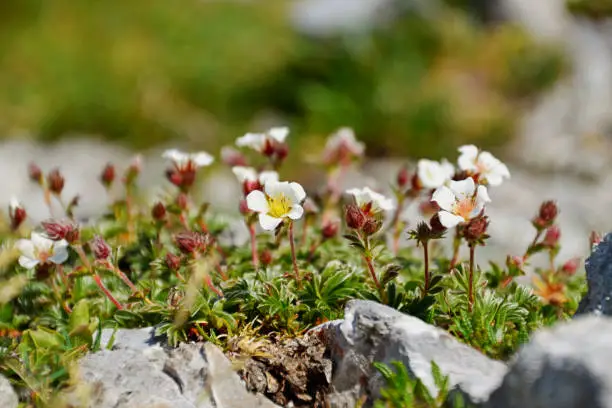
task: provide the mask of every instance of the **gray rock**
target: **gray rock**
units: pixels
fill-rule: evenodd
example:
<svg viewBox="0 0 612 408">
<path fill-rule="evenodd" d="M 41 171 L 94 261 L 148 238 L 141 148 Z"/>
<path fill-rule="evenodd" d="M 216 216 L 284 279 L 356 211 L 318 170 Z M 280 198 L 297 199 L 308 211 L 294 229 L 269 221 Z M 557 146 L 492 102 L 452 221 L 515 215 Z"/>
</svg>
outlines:
<svg viewBox="0 0 612 408">
<path fill-rule="evenodd" d="M 433 395 L 438 395 L 431 372 L 431 360 L 435 361 L 445 375 L 449 375 L 450 387 L 455 388 L 473 402 L 481 402 L 486 400 L 492 390 L 498 387 L 506 371 L 506 367 L 503 363 L 492 360 L 466 345 L 462 344 L 445 331 L 430 325 L 417 318 L 403 314 L 389 307 L 370 301 L 353 300 L 347 304 L 344 320 L 331 322 L 312 330 L 322 330 L 330 344 L 331 356 L 335 367 L 332 383 L 335 392 L 330 398 L 330 403 L 336 407 L 350 407 L 361 396 L 366 395 L 377 398 L 382 382 L 381 377 L 372 367 L 372 362 L 382 362 L 388 364 L 394 361 L 401 361 L 415 377 L 420 378 Z"/>
<path fill-rule="evenodd" d="M 165 349 L 158 345 L 149 346 L 146 342 L 138 346 L 140 340 L 143 340 L 144 331 L 125 331 L 122 338 L 128 340 L 121 342 L 111 350 L 105 350 L 85 356 L 79 363 L 78 382 L 81 387 L 79 391 L 73 390 L 68 400 L 74 401 L 86 390 L 86 406 L 99 408 L 146 407 L 191 408 L 276 407 L 273 403 L 262 397 L 247 392 L 239 377 L 231 368 L 231 364 L 217 347 L 211 344 L 182 344 L 173 349 Z"/>
<path fill-rule="evenodd" d="M 486 408 L 580 408 L 584 407 L 595 408 L 612 408 L 612 376 L 610 372 L 610 360 L 612 356 L 612 320 L 604 316 L 582 316 L 570 322 L 537 332 L 529 343 L 521 349 L 511 366 L 499 389 L 493 392 Z"/>
<path fill-rule="evenodd" d="M 8 379 L 3 376 L 0 376 L 0 407 L 5 408 L 17 408 L 19 402 L 18 397 L 10 383 Z"/>
<path fill-rule="evenodd" d="M 166 338 L 163 336 L 155 336 L 155 327 L 146 327 L 148 328 L 130 329 L 120 329 L 116 331 L 113 329 L 102 329 L 100 344 L 101 349 L 106 349 L 110 344 L 112 349 L 121 349 L 130 348 L 138 350 L 161 343 Z"/>
<path fill-rule="evenodd" d="M 587 277 L 588 291 L 586 295 L 581 301 L 575 314 L 577 316 L 588 313 L 592 313 L 598 315 L 602 314 L 608 316 L 612 315 L 612 305 L 611 301 L 612 293 L 612 234 L 607 234 L 604 238 L 594 249 L 591 255 L 587 260 L 585 264 Z"/>
</svg>

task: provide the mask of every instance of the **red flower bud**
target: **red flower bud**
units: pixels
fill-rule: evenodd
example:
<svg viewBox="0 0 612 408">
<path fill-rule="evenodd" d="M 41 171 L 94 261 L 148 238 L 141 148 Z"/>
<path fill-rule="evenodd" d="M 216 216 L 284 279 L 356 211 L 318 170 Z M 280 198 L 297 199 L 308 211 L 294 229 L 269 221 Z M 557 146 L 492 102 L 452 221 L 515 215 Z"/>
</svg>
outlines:
<svg viewBox="0 0 612 408">
<path fill-rule="evenodd" d="M 221 153 L 221 158 L 222 162 L 232 167 L 239 166 L 247 166 L 247 162 L 245 158 L 242 153 L 235 149 L 229 146 L 227 146 L 222 148 Z"/>
<path fill-rule="evenodd" d="M 554 201 L 546 201 L 541 204 L 538 214 L 533 221 L 533 224 L 536 228 L 541 229 L 547 228 L 553 224 L 558 214 L 558 207 Z"/>
<path fill-rule="evenodd" d="M 188 198 L 186 194 L 182 193 L 181 193 L 177 195 L 175 202 L 178 207 L 182 210 L 186 210 L 188 206 Z"/>
<path fill-rule="evenodd" d="M 166 215 L 166 209 L 162 202 L 157 202 L 153 207 L 151 213 L 152 216 L 154 220 L 159 221 L 163 221 Z"/>
<path fill-rule="evenodd" d="M 324 240 L 330 239 L 335 237 L 338 233 L 339 229 L 339 221 L 337 220 L 328 220 L 323 226 L 321 232 Z"/>
<path fill-rule="evenodd" d="M 439 234 L 444 232 L 447 228 L 444 226 L 442 224 L 439 217 L 439 213 L 436 212 L 431 218 L 429 223 L 433 234 Z"/>
<path fill-rule="evenodd" d="M 358 206 L 354 204 L 347 204 L 345 211 L 345 220 L 347 224 L 350 228 L 358 230 L 362 229 L 366 221 L 366 216 Z"/>
<path fill-rule="evenodd" d="M 109 245 L 105 241 L 102 237 L 96 235 L 93 240 L 88 243 L 93 253 L 96 260 L 107 260 L 111 253 L 111 249 Z"/>
<path fill-rule="evenodd" d="M 520 270 L 523 270 L 524 266 L 524 258 L 520 256 L 512 256 L 508 255 L 506 261 L 506 265 L 509 267 L 513 266 Z"/>
<path fill-rule="evenodd" d="M 558 245 L 561 233 L 560 229 L 556 226 L 554 225 L 549 228 L 546 231 L 545 238 L 544 236 L 543 244 L 548 247 L 552 248 Z"/>
<path fill-rule="evenodd" d="M 382 223 L 381 221 L 374 218 L 368 218 L 362 228 L 363 232 L 368 235 L 372 235 L 377 233 L 381 228 L 382 227 Z"/>
<path fill-rule="evenodd" d="M 489 224 L 488 217 L 486 216 L 478 216 L 478 217 L 471 219 L 466 226 L 463 231 L 464 236 L 467 241 L 476 241 L 480 240 L 484 238 Z"/>
<path fill-rule="evenodd" d="M 28 171 L 30 180 L 39 184 L 42 184 L 43 180 L 43 176 L 42 171 L 39 166 L 38 166 L 34 163 L 30 163 L 28 167 Z"/>
<path fill-rule="evenodd" d="M 272 254 L 270 250 L 269 249 L 265 249 L 259 253 L 259 259 L 260 261 L 263 266 L 267 266 L 271 264 L 273 259 L 272 258 Z"/>
<path fill-rule="evenodd" d="M 15 202 L 9 206 L 9 215 L 11 223 L 11 230 L 16 231 L 19 227 L 25 220 L 27 217 L 27 212 L 20 204 Z"/>
<path fill-rule="evenodd" d="M 197 232 L 188 231 L 190 232 L 186 232 L 180 233 L 175 236 L 175 242 L 177 246 L 183 253 L 190 254 L 198 253 L 203 252 L 207 249 L 210 241 L 208 234 Z"/>
<path fill-rule="evenodd" d="M 276 148 L 275 150 L 275 145 L 270 139 L 266 139 L 263 147 L 261 152 L 264 156 L 271 157 L 275 154 Z"/>
<path fill-rule="evenodd" d="M 579 266 L 581 261 L 580 258 L 572 258 L 563 264 L 562 269 L 561 267 L 562 272 L 569 276 L 573 276 L 576 272 Z"/>
<path fill-rule="evenodd" d="M 178 256 L 171 253 L 167 253 L 165 259 L 167 267 L 172 271 L 174 271 L 178 270 L 181 264 L 181 258 Z"/>
<path fill-rule="evenodd" d="M 243 183 L 243 192 L 245 196 L 249 194 L 251 192 L 256 190 L 260 190 L 263 188 L 262 187 L 258 180 L 245 180 Z"/>
<path fill-rule="evenodd" d="M 248 207 L 247 203 L 245 199 L 241 199 L 239 203 L 239 210 L 242 215 L 247 215 L 250 211 Z"/>
<path fill-rule="evenodd" d="M 58 168 L 51 170 L 47 177 L 48 188 L 53 194 L 60 195 L 63 189 L 65 184 L 65 180 Z"/>
<path fill-rule="evenodd" d="M 80 236 L 80 232 L 78 226 L 69 222 L 50 220 L 48 220 L 41 223 L 49 239 L 56 241 L 64 239 L 70 243 L 74 243 L 78 240 Z"/>
<path fill-rule="evenodd" d="M 278 143 L 275 148 L 275 153 L 278 159 L 282 161 L 283 160 L 287 157 L 289 152 L 289 148 L 287 144 L 285 143 Z"/>
<path fill-rule="evenodd" d="M 116 175 L 115 168 L 111 163 L 108 163 L 104 168 L 101 174 L 100 175 L 100 180 L 104 187 L 108 189 L 113 183 Z"/>
<path fill-rule="evenodd" d="M 410 175 L 406 166 L 403 166 L 399 171 L 397 175 L 397 183 L 400 188 L 405 188 L 410 180 Z"/>
</svg>

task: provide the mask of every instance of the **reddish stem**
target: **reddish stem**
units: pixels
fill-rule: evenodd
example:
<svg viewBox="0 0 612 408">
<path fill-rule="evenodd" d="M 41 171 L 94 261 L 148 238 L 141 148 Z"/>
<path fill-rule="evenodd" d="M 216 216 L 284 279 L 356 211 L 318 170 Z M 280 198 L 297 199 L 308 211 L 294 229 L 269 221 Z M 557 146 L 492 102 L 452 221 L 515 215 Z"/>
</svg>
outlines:
<svg viewBox="0 0 612 408">
<path fill-rule="evenodd" d="M 111 267 L 114 271 L 127 286 L 134 292 L 138 292 L 138 290 L 132 281 L 128 278 L 126 274 L 118 268 L 111 266 Z"/>
<path fill-rule="evenodd" d="M 301 289 L 301 281 L 299 271 L 297 264 L 294 239 L 293 229 L 294 223 L 293 221 L 290 221 L 289 225 L 288 236 L 290 243 L 293 267 L 297 284 L 298 285 L 298 289 Z"/>
<path fill-rule="evenodd" d="M 259 265 L 259 262 L 257 250 L 257 244 L 255 227 L 253 223 L 249 223 L 248 226 L 250 237 L 251 243 L 252 261 L 254 269 L 257 269 Z"/>
<path fill-rule="evenodd" d="M 223 297 L 223 293 L 217 288 L 214 285 L 210 276 L 207 274 L 204 279 L 207 286 L 216 294 L 220 297 Z"/>
<path fill-rule="evenodd" d="M 92 271 L 94 280 L 100 289 L 107 297 L 117 308 L 118 310 L 122 310 L 123 306 L 114 298 L 110 291 L 106 288 L 101 279 L 97 273 Z"/>
<path fill-rule="evenodd" d="M 378 289 L 380 290 L 382 289 L 379 281 L 376 275 L 374 267 L 372 262 L 372 258 L 369 256 L 364 255 L 364 259 L 367 265 L 372 279 Z"/>
</svg>

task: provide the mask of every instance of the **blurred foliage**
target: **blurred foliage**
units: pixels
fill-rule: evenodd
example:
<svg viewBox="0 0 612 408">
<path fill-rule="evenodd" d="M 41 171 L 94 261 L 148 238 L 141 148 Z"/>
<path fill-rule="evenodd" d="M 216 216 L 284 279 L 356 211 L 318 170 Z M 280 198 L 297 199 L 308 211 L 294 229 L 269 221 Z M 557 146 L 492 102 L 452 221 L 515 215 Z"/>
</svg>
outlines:
<svg viewBox="0 0 612 408">
<path fill-rule="evenodd" d="M 582 16 L 597 20 L 612 16 L 612 0 L 567 0 L 566 4 L 569 11 L 578 16 Z"/>
<path fill-rule="evenodd" d="M 0 110 L 0 133 L 7 135 L 25 128 L 48 142 L 71 133 L 92 133 L 139 149 L 171 140 L 209 149 L 229 142 L 244 132 L 262 130 L 264 120 L 289 124 L 297 136 L 297 143 L 315 144 L 335 128 L 350 123 L 373 155 L 385 154 L 436 157 L 450 153 L 461 140 L 494 149 L 510 139 L 517 119 L 532 98 L 551 86 L 564 71 L 564 57 L 555 49 L 534 43 L 520 28 L 509 26 L 488 27 L 477 23 L 457 3 L 445 6 L 434 19 L 426 19 L 414 11 L 404 12 L 394 23 L 365 34 L 322 39 L 306 38 L 295 33 L 287 19 L 286 2 L 269 0 L 255 4 L 185 0 L 180 5 L 162 0 L 134 0 L 122 3 L 57 0 L 4 0 L 0 6 Z"/>
</svg>

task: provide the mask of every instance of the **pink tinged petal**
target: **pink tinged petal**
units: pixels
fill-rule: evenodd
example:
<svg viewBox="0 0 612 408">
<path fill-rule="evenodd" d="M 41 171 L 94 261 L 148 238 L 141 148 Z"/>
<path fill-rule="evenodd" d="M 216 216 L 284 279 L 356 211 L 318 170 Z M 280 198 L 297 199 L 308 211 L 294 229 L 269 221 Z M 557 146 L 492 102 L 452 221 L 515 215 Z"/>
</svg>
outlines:
<svg viewBox="0 0 612 408">
<path fill-rule="evenodd" d="M 31 235 L 31 240 L 36 250 L 49 252 L 53 246 L 54 242 L 46 237 L 39 233 L 33 232 Z"/>
<path fill-rule="evenodd" d="M 203 167 L 211 165 L 214 161 L 214 157 L 212 156 L 206 152 L 200 152 L 196 153 L 191 156 L 191 160 L 194 162 L 196 166 Z"/>
<path fill-rule="evenodd" d="M 268 202 L 264 193 L 258 190 L 254 190 L 248 194 L 246 198 L 247 206 L 251 211 L 262 213 L 267 213 L 269 210 Z"/>
<path fill-rule="evenodd" d="M 295 182 L 291 182 L 290 185 L 292 191 L 297 203 L 301 203 L 306 197 L 306 193 L 304 189 L 299 183 Z"/>
<path fill-rule="evenodd" d="M 259 174 L 259 182 L 263 185 L 265 186 L 267 182 L 278 182 L 279 180 L 279 176 L 277 172 L 273 171 L 264 171 Z"/>
<path fill-rule="evenodd" d="M 461 223 L 466 221 L 460 216 L 458 216 L 446 211 L 440 211 L 438 214 L 441 224 L 445 227 L 450 229 Z"/>
<path fill-rule="evenodd" d="M 440 208 L 447 211 L 451 211 L 456 202 L 456 198 L 452 190 L 445 186 L 442 186 L 433 193 L 431 201 L 437 203 Z"/>
<path fill-rule="evenodd" d="M 280 143 L 284 142 L 289 133 L 289 129 L 286 127 L 274 127 L 276 128 L 272 128 L 268 131 L 268 135 L 275 140 Z"/>
<path fill-rule="evenodd" d="M 259 214 L 259 220 L 261 227 L 265 230 L 269 231 L 273 230 L 282 222 L 282 218 L 276 218 L 272 217 L 267 214 Z"/>
<path fill-rule="evenodd" d="M 303 207 L 300 205 L 294 205 L 291 209 L 287 215 L 287 217 L 292 218 L 290 219 L 296 220 L 300 219 L 303 215 L 304 211 Z"/>
<path fill-rule="evenodd" d="M 451 189 L 459 201 L 473 196 L 476 188 L 473 178 L 469 177 L 463 180 L 457 181 L 451 180 L 449 184 L 450 189 Z"/>
<path fill-rule="evenodd" d="M 257 173 L 255 169 L 250 167 L 237 166 L 233 166 L 235 167 L 232 167 L 232 171 L 241 183 L 248 180 L 249 181 L 253 181 L 257 180 Z"/>
<path fill-rule="evenodd" d="M 27 269 L 32 269 L 38 265 L 39 264 L 39 260 L 22 255 L 23 256 L 20 256 L 18 261 L 21 266 Z"/>
<path fill-rule="evenodd" d="M 33 259 L 36 258 L 35 246 L 31 240 L 23 239 L 21 239 L 16 242 L 15 246 L 16 250 L 17 248 L 23 256 Z"/>
</svg>

